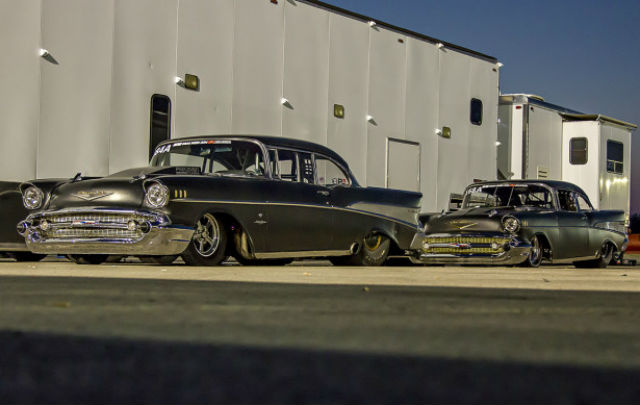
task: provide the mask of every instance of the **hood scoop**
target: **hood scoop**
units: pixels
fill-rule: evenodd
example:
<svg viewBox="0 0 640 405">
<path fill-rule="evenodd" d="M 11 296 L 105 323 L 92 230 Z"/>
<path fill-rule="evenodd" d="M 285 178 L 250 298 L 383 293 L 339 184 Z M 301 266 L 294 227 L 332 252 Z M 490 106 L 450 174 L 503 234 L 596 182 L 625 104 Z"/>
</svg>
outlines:
<svg viewBox="0 0 640 405">
<path fill-rule="evenodd" d="M 115 178 L 124 178 L 143 179 L 148 176 L 169 175 L 197 175 L 201 174 L 200 168 L 195 166 L 170 166 L 156 167 L 150 166 L 139 168 L 129 169 L 115 173 L 109 176 Z"/>
</svg>

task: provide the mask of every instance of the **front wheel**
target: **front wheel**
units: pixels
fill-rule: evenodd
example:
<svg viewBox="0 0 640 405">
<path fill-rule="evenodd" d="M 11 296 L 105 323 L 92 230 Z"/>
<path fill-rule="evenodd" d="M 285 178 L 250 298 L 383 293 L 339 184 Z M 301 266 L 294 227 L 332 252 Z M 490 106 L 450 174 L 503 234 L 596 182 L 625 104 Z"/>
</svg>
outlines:
<svg viewBox="0 0 640 405">
<path fill-rule="evenodd" d="M 383 264 L 387 258 L 390 248 L 390 239 L 384 235 L 371 233 L 364 237 L 361 248 L 359 250 L 356 254 L 349 256 L 329 258 L 332 264 L 340 266 L 343 265 L 370 266 L 379 266 Z"/>
<path fill-rule="evenodd" d="M 534 235 L 531 241 L 531 249 L 526 261 L 521 264 L 525 267 L 530 267 L 535 268 L 539 267 L 542 261 L 543 257 L 542 246 L 538 237 Z"/>
<path fill-rule="evenodd" d="M 195 231 L 193 237 L 186 250 L 182 253 L 182 257 L 186 264 L 200 266 L 214 266 L 219 264 L 226 259 L 227 233 L 221 221 L 211 214 L 207 213 L 200 218 L 197 222 Z"/>
</svg>

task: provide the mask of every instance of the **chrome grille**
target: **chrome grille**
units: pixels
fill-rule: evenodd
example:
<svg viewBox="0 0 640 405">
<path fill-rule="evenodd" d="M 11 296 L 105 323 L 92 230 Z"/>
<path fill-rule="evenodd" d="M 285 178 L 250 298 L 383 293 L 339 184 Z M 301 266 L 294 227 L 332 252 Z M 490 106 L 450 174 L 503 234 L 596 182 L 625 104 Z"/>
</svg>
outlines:
<svg viewBox="0 0 640 405">
<path fill-rule="evenodd" d="M 127 227 L 132 220 L 138 225 L 149 223 L 157 223 L 159 219 L 154 214 L 130 211 L 122 211 L 66 212 L 58 212 L 44 213 L 34 221 L 33 225 L 37 227 L 39 238 L 46 240 L 87 240 L 112 239 L 133 242 L 141 239 L 144 235 L 144 231 L 138 226 L 132 230 Z"/>
<path fill-rule="evenodd" d="M 424 238 L 422 250 L 423 254 L 452 254 L 461 255 L 484 254 L 499 254 L 504 252 L 506 247 L 510 241 L 510 237 L 500 236 L 449 236 L 432 236 Z"/>
</svg>

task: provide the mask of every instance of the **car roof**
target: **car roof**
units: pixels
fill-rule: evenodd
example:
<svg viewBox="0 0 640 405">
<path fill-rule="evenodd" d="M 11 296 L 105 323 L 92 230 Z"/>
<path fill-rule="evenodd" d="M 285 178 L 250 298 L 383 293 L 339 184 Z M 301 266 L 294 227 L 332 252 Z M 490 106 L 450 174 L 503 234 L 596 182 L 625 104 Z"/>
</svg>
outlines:
<svg viewBox="0 0 640 405">
<path fill-rule="evenodd" d="M 173 138 L 162 142 L 158 145 L 163 145 L 169 143 L 191 140 L 212 140 L 224 138 L 243 138 L 249 140 L 256 140 L 268 146 L 285 148 L 298 149 L 322 154 L 334 160 L 343 166 L 345 169 L 350 170 L 348 163 L 342 157 L 332 150 L 322 145 L 313 142 L 290 138 L 276 136 L 254 135 L 240 135 L 231 134 L 227 135 L 218 135 L 198 136 L 179 138 Z"/>
<path fill-rule="evenodd" d="M 581 194 L 586 195 L 586 193 L 579 187 L 575 184 L 563 181 L 555 180 L 533 179 L 527 179 L 523 180 L 509 180 L 489 181 L 485 181 L 471 184 L 468 187 L 491 185 L 512 184 L 518 185 L 539 184 L 543 184 L 555 189 L 560 189 L 578 192 Z"/>
</svg>

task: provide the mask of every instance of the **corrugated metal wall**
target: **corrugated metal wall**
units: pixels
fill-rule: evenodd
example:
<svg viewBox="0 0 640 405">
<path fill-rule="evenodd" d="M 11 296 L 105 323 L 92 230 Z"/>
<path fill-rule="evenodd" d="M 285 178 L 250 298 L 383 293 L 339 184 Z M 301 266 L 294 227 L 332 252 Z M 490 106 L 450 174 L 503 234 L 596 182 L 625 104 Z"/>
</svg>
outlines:
<svg viewBox="0 0 640 405">
<path fill-rule="evenodd" d="M 420 191 L 424 192 L 424 210 L 444 209 L 451 192 L 459 192 L 475 178 L 495 178 L 498 87 L 498 73 L 493 62 L 378 26 L 301 1 L 233 0 L 126 0 L 43 2 L 0 2 L 1 29 L 0 50 L 13 59 L 2 58 L 9 72 L 22 80 L 22 86 L 3 74 L 0 86 L 16 103 L 4 102 L 0 113 L 2 178 L 23 180 L 34 177 L 71 176 L 80 171 L 87 175 L 103 175 L 146 163 L 148 153 L 150 96 L 163 93 L 172 100 L 172 136 L 230 133 L 282 135 L 327 144 L 345 157 L 362 184 L 384 187 L 390 169 L 397 177 L 397 168 L 389 161 L 388 138 L 420 143 L 419 164 L 402 166 L 420 169 Z M 202 83 L 198 93 L 176 86 L 173 78 L 189 73 L 198 75 Z M 481 98 L 485 109 L 482 126 L 469 123 L 470 98 Z M 58 61 L 55 65 L 37 56 L 38 47 L 47 48 Z M 446 125 L 452 129 L 451 139 L 440 138 L 436 131 Z M 339 119 L 333 115 L 334 103 L 344 106 L 345 116 Z M 281 105 L 283 97 L 290 103 Z"/>
</svg>

